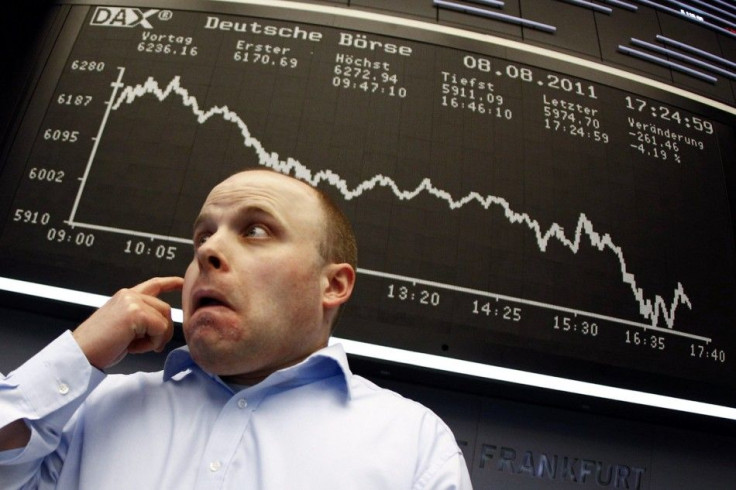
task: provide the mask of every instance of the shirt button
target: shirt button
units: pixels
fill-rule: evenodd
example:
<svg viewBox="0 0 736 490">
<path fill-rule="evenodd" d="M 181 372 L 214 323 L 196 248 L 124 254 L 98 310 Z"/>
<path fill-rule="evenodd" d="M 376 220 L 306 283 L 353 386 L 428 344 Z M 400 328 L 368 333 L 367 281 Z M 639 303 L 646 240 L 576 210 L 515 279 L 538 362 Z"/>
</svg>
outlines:
<svg viewBox="0 0 736 490">
<path fill-rule="evenodd" d="M 70 389 L 68 385 L 64 383 L 59 383 L 58 387 L 58 391 L 61 395 L 65 395 L 69 393 Z"/>
<path fill-rule="evenodd" d="M 237 405 L 240 409 L 247 407 L 247 402 L 246 400 L 241 398 L 241 399 L 238 400 Z"/>
<path fill-rule="evenodd" d="M 209 464 L 209 470 L 212 472 L 217 472 L 221 467 L 221 465 L 220 461 L 214 461 Z"/>
</svg>

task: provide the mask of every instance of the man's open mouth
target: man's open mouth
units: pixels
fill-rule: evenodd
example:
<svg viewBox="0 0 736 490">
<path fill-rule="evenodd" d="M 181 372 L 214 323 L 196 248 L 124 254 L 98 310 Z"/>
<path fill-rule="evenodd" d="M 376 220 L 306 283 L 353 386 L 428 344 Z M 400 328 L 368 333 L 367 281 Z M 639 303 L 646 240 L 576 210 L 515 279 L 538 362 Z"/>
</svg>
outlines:
<svg viewBox="0 0 736 490">
<path fill-rule="evenodd" d="M 195 294 L 194 307 L 195 311 L 201 308 L 212 307 L 219 307 L 217 306 L 229 307 L 228 303 L 218 295 L 205 292 Z"/>
</svg>

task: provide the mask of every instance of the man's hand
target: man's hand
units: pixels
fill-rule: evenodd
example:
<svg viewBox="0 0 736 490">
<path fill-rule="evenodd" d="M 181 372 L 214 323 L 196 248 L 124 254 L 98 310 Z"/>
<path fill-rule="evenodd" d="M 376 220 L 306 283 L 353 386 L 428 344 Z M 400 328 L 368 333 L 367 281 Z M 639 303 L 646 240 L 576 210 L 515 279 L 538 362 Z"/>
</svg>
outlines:
<svg viewBox="0 0 736 490">
<path fill-rule="evenodd" d="M 141 353 L 151 351 L 160 352 L 173 336 L 173 323 L 171 317 L 171 306 L 157 297 L 162 293 L 179 290 L 183 287 L 183 279 L 179 277 L 163 277 L 150 279 L 132 288 L 120 290 L 104 305 L 74 330 L 73 335 L 91 364 L 100 369 L 104 369 L 115 364 L 124 358 L 127 353 Z"/>
</svg>

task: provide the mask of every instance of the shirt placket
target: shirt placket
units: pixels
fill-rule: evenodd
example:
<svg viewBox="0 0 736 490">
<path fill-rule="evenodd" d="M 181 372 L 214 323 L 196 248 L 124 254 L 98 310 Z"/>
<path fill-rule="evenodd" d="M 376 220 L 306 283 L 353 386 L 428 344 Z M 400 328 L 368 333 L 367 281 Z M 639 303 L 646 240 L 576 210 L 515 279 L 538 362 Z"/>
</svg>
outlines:
<svg viewBox="0 0 736 490">
<path fill-rule="evenodd" d="M 245 432 L 251 423 L 257 400 L 247 396 L 242 392 L 234 395 L 225 405 L 220 412 L 210 433 L 206 447 L 198 464 L 197 480 L 194 488 L 201 489 L 222 489 L 225 482 L 225 478 L 236 454 Z"/>
</svg>

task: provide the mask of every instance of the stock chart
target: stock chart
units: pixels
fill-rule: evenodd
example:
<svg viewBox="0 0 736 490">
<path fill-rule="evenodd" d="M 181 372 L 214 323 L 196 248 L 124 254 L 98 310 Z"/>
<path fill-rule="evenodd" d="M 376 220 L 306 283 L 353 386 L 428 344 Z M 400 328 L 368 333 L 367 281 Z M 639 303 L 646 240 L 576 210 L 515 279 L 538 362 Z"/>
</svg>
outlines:
<svg viewBox="0 0 736 490">
<path fill-rule="evenodd" d="M 719 379 L 736 386 L 734 236 L 724 167 L 734 164 L 734 128 L 689 101 L 588 69 L 585 78 L 538 54 L 536 60 L 494 43 L 429 42 L 409 27 L 390 36 L 370 30 L 285 20 L 274 16 L 238 16 L 204 12 L 93 6 L 80 14 L 73 37 L 54 51 L 54 59 L 40 76 L 39 89 L 3 169 L 0 250 L 3 276 L 106 295 L 155 275 L 182 274 L 191 259 L 191 225 L 207 193 L 219 181 L 242 168 L 265 167 L 294 176 L 329 193 L 354 223 L 360 248 L 357 292 L 338 330 L 344 337 L 482 362 L 524 365 L 536 352 L 692 380 Z"/>
</svg>

